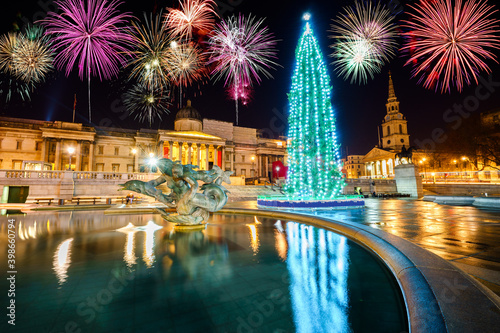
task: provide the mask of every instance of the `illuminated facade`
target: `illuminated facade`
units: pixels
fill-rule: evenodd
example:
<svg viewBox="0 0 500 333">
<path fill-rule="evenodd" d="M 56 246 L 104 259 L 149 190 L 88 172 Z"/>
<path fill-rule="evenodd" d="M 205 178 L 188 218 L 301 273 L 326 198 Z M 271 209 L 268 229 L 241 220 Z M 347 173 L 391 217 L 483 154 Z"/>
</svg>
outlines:
<svg viewBox="0 0 500 333">
<path fill-rule="evenodd" d="M 0 169 L 41 169 L 110 172 L 122 173 L 145 172 L 151 170 L 151 158 L 163 157 L 181 161 L 185 164 L 197 165 L 202 170 L 207 170 L 217 165 L 224 170 L 233 170 L 235 176 L 256 177 L 268 177 L 273 162 L 278 161 L 286 162 L 286 140 L 280 140 L 261 138 L 257 129 L 235 126 L 231 123 L 202 118 L 198 111 L 188 102 L 187 106 L 179 111 L 176 116 L 173 130 L 155 130 L 143 129 L 139 130 L 86 126 L 82 124 L 57 121 L 45 121 L 11 118 L 0 118 Z"/>
</svg>

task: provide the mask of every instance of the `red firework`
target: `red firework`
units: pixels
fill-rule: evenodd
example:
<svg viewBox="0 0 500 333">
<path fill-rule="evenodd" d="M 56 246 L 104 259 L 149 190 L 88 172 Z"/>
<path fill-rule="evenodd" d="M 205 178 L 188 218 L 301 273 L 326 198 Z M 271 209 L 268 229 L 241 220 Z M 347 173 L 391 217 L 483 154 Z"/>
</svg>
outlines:
<svg viewBox="0 0 500 333">
<path fill-rule="evenodd" d="M 488 5 L 486 1 L 463 0 L 455 0 L 453 5 L 452 0 L 439 0 L 433 1 L 421 0 L 418 6 L 409 6 L 415 11 L 409 13 L 411 19 L 405 22 L 404 27 L 411 29 L 404 35 L 407 39 L 406 43 L 402 49 L 410 53 L 410 57 L 404 65 L 413 64 L 412 77 L 419 76 L 419 81 L 426 88 L 440 88 L 442 92 L 450 92 L 453 85 L 458 91 L 462 91 L 464 85 L 470 85 L 473 81 L 478 82 L 478 76 L 480 72 L 492 72 L 485 61 L 490 60 L 497 62 L 496 57 L 492 50 L 500 48 L 500 41 L 498 24 L 500 21 L 492 17 L 496 11 L 493 5 Z"/>
</svg>

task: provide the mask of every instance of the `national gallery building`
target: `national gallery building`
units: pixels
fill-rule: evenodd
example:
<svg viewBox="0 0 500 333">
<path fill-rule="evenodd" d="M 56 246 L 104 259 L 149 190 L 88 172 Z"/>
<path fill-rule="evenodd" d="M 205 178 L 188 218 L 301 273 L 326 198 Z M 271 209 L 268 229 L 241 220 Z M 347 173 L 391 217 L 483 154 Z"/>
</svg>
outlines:
<svg viewBox="0 0 500 333">
<path fill-rule="evenodd" d="M 45 121 L 0 117 L 0 169 L 17 169 L 62 170 L 110 172 L 122 173 L 147 172 L 154 170 L 154 160 L 163 157 L 180 161 L 184 164 L 198 165 L 201 170 L 207 170 L 216 164 L 224 170 L 233 170 L 234 176 L 255 177 L 269 177 L 273 162 L 280 161 L 286 164 L 286 140 L 262 138 L 257 129 L 235 126 L 233 123 L 202 118 L 200 114 L 188 101 L 187 106 L 177 112 L 173 130 L 157 130 L 143 129 L 139 130 L 86 126 L 82 124 L 57 121 Z"/>
</svg>

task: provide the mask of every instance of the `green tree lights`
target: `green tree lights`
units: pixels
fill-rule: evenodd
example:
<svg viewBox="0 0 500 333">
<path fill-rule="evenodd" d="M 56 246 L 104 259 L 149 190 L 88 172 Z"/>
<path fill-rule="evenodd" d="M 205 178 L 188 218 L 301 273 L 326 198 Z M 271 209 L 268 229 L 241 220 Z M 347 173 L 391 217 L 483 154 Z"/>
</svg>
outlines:
<svg viewBox="0 0 500 333">
<path fill-rule="evenodd" d="M 331 103 L 331 93 L 330 78 L 319 46 L 308 21 L 306 22 L 303 33 L 299 41 L 296 51 L 296 66 L 292 78 L 292 85 L 289 95 L 289 117 L 288 172 L 285 190 L 288 196 L 298 199 L 331 199 L 340 194 L 344 185 L 342 177 L 339 150 L 337 142 L 335 120 Z M 310 15 L 303 18 L 307 21 Z"/>
</svg>

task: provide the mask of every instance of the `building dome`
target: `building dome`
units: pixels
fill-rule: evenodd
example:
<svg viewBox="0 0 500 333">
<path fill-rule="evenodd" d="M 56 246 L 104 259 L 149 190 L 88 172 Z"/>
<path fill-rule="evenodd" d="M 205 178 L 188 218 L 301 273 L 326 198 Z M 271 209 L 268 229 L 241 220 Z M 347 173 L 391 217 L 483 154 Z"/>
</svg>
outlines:
<svg viewBox="0 0 500 333">
<path fill-rule="evenodd" d="M 188 119 L 193 119 L 197 120 L 202 121 L 202 118 L 200 114 L 195 108 L 191 106 L 191 102 L 189 99 L 186 106 L 178 111 L 176 115 L 175 120 Z"/>
<path fill-rule="evenodd" d="M 186 106 L 178 111 L 175 118 L 174 126 L 176 131 L 202 131 L 202 118 L 199 112 L 195 108 L 191 106 L 191 102 L 189 99 Z"/>
</svg>

